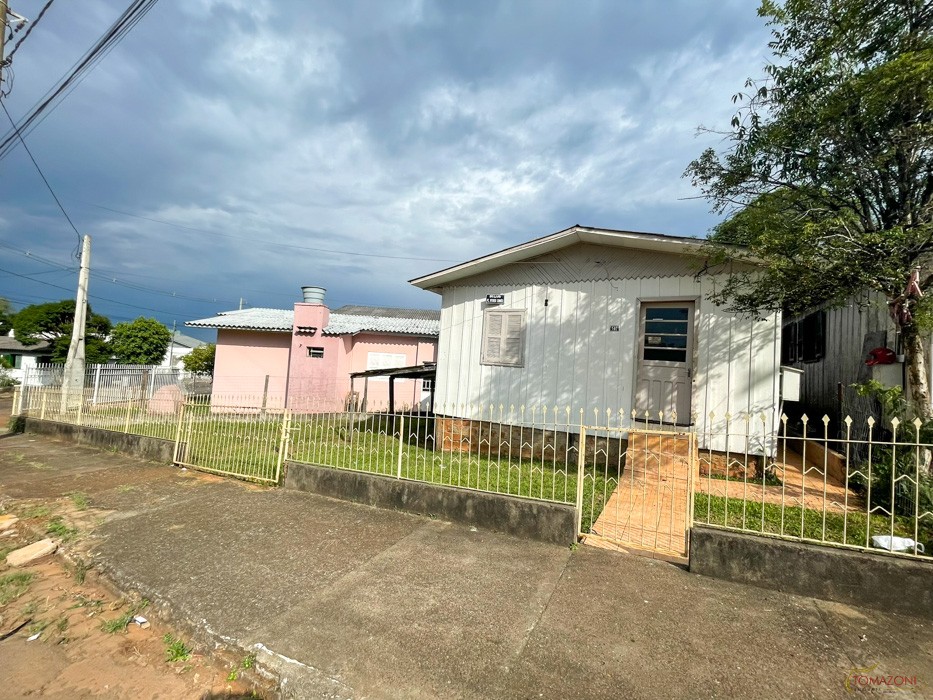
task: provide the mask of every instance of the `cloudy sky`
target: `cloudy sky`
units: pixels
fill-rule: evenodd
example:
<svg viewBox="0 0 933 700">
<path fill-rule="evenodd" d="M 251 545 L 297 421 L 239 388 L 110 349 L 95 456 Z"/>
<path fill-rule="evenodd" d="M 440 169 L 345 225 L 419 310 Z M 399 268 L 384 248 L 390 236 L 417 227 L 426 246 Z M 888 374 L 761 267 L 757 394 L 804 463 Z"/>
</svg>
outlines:
<svg viewBox="0 0 933 700">
<path fill-rule="evenodd" d="M 91 304 L 116 321 L 151 315 L 171 326 L 240 305 L 289 308 L 303 283 L 325 286 L 330 307 L 348 303 L 437 308 L 440 298 L 407 285 L 407 279 L 577 224 L 703 237 L 716 220 L 681 173 L 714 137 L 696 135 L 698 125 L 725 127 L 732 113 L 730 97 L 767 62 L 767 32 L 751 0 L 521 0 L 163 0 L 25 139 L 79 231 L 93 235 Z M 21 146 L 0 160 L 0 295 L 22 305 L 74 296 L 76 238 Z M 57 1 L 15 54 L 13 89 L 4 102 L 15 120 L 28 111 L 114 21 L 130 0 Z M 41 0 L 12 0 L 11 9 L 31 19 L 42 6 Z M 0 134 L 10 127 L 0 112 Z"/>
</svg>

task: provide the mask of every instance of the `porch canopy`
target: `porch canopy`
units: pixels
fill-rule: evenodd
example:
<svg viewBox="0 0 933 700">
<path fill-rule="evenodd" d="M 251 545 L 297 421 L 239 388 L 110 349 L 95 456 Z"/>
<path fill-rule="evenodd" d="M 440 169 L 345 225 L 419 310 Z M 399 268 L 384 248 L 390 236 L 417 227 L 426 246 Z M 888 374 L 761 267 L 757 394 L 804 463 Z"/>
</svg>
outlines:
<svg viewBox="0 0 933 700">
<path fill-rule="evenodd" d="M 373 377 L 388 377 L 389 413 L 395 413 L 395 398 L 394 383 L 396 379 L 415 379 L 430 380 L 432 384 L 429 411 L 433 414 L 434 406 L 434 396 L 433 383 L 436 378 L 437 367 L 435 362 L 426 362 L 420 365 L 394 368 L 375 369 L 355 372 L 350 373 L 351 381 L 351 393 L 354 393 L 354 381 L 361 377 L 364 381 L 363 397 L 361 407 L 364 412 L 367 406 L 368 390 L 368 378 Z"/>
</svg>

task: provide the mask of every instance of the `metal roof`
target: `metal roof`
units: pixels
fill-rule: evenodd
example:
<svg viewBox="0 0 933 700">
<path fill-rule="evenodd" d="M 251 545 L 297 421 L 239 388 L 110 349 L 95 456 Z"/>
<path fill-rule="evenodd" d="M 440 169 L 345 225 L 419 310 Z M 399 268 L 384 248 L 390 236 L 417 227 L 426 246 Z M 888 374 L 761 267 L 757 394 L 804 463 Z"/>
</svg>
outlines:
<svg viewBox="0 0 933 700">
<path fill-rule="evenodd" d="M 186 322 L 185 326 L 192 327 L 229 329 L 291 332 L 294 324 L 294 314 L 293 310 L 262 308 L 249 308 L 223 312 L 213 317 Z"/>
<path fill-rule="evenodd" d="M 7 351 L 22 352 L 39 353 L 46 350 L 50 347 L 49 343 L 44 340 L 32 345 L 25 345 L 13 337 L 7 336 L 0 336 L 0 352 Z"/>
<path fill-rule="evenodd" d="M 332 312 L 327 327 L 322 331 L 326 335 L 351 335 L 363 332 L 434 337 L 439 336 L 439 312 L 412 310 L 423 314 L 436 314 L 436 318 L 423 318 L 394 315 L 403 310 L 386 307 L 355 307 L 377 311 L 390 312 L 390 315 L 351 314 Z M 291 333 L 294 323 L 294 311 L 284 309 L 252 308 L 225 312 L 209 318 L 185 322 L 188 327 L 285 332 Z"/>
<path fill-rule="evenodd" d="M 190 348 L 194 348 L 207 344 L 203 341 L 184 334 L 176 330 L 172 339 L 175 345 Z"/>
<path fill-rule="evenodd" d="M 575 244 L 586 243 L 696 257 L 702 257 L 708 255 L 707 240 L 661 234 L 615 230 L 576 225 L 567 229 L 514 246 L 410 280 L 411 284 L 426 290 L 437 290 L 452 282 L 559 250 Z"/>
<path fill-rule="evenodd" d="M 351 378 L 381 377 L 406 378 L 422 378 L 433 379 L 436 377 L 437 369 L 436 363 L 431 362 L 420 365 L 416 365 L 396 368 L 389 368 L 357 371 L 350 374 Z"/>
<path fill-rule="evenodd" d="M 332 311 L 331 314 L 346 315 L 355 315 L 385 318 L 396 318 L 430 320 L 440 320 L 440 310 L 434 310 L 403 308 L 369 306 L 359 305 L 344 305 Z"/>
</svg>

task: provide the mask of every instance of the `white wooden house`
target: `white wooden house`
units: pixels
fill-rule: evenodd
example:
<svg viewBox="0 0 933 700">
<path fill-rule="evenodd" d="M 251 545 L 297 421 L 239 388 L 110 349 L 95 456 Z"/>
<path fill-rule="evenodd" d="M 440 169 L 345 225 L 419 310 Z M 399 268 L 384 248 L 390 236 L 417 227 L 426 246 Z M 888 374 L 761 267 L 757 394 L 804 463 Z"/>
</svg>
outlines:
<svg viewBox="0 0 933 700">
<path fill-rule="evenodd" d="M 761 320 L 737 316 L 713 304 L 707 297 L 722 281 L 722 275 L 705 270 L 704 240 L 577 226 L 411 280 L 414 285 L 442 296 L 435 407 L 448 415 L 468 417 L 469 405 L 569 407 L 573 414 L 594 409 L 657 414 L 663 410 L 668 420 L 675 411 L 677 424 L 693 424 L 701 431 L 711 428 L 709 416 L 764 414 L 774 421 L 779 409 L 781 315 L 775 313 Z"/>
</svg>

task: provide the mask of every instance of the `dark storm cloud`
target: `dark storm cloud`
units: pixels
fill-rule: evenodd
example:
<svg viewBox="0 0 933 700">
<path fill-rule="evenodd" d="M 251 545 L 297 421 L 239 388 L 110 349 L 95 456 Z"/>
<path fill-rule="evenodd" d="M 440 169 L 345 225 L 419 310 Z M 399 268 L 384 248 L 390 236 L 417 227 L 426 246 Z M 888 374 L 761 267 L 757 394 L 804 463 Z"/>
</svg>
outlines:
<svg viewBox="0 0 933 700">
<path fill-rule="evenodd" d="M 170 323 L 209 315 L 244 298 L 252 305 L 288 306 L 307 282 L 327 286 L 329 302 L 434 305 L 437 297 L 409 288 L 405 279 L 576 223 L 703 236 L 713 220 L 680 174 L 709 141 L 694 137 L 696 126 L 728 124 L 731 94 L 766 60 L 766 32 L 750 3 L 642 2 L 302 2 L 226 0 L 163 1 L 28 138 L 35 155 L 81 230 L 94 236 L 94 264 L 103 275 L 166 292 L 158 295 L 93 279 L 97 310 L 121 318 L 147 313 Z M 0 296 L 61 298 L 74 283 L 73 274 L 26 257 L 11 246 L 67 265 L 76 239 L 20 148 L 1 162 L 6 184 L 0 200 L 0 268 L 34 276 L 32 282 L 0 273 Z M 55 6 L 16 56 L 14 90 L 6 103 L 15 116 L 24 113 L 123 9 L 121 1 Z M 33 17 L 40 3 L 20 0 L 13 9 Z M 219 301 L 202 303 L 170 296 L 174 293 Z"/>
</svg>

